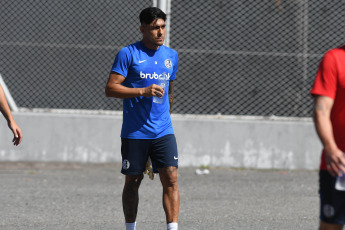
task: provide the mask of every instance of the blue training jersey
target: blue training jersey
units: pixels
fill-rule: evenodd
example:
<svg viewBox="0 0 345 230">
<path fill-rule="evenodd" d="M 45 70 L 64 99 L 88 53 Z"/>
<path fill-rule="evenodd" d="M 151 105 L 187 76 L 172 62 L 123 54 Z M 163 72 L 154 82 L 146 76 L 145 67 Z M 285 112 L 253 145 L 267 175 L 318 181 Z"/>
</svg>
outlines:
<svg viewBox="0 0 345 230">
<path fill-rule="evenodd" d="M 172 49 L 165 46 L 159 46 L 158 50 L 152 50 L 148 48 L 140 41 L 123 48 L 119 52 L 116 57 L 111 71 L 115 72 L 125 77 L 125 79 L 122 85 L 130 88 L 143 88 L 158 83 L 158 78 L 165 75 L 170 80 L 175 80 L 178 64 L 178 57 L 177 52 Z M 169 82 L 166 87 L 162 104 L 154 103 L 152 97 L 146 97 L 142 96 L 131 98 L 123 99 L 123 121 L 121 135 L 122 138 L 137 139 L 154 139 L 159 138 L 168 134 L 174 134 L 170 115 L 169 111 L 170 107 L 168 96 L 169 90 Z"/>
</svg>

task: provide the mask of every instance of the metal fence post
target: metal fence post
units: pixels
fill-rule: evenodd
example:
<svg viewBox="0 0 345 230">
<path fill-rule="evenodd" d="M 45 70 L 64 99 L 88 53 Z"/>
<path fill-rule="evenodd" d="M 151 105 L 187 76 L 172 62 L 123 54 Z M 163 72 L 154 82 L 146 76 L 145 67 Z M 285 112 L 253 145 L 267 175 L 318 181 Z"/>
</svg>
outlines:
<svg viewBox="0 0 345 230">
<path fill-rule="evenodd" d="M 166 21 L 166 31 L 164 45 L 169 47 L 170 43 L 170 25 L 171 9 L 170 11 L 171 5 L 171 0 L 159 0 L 158 3 L 158 8 L 159 8 L 165 12 L 167 16 Z"/>
</svg>

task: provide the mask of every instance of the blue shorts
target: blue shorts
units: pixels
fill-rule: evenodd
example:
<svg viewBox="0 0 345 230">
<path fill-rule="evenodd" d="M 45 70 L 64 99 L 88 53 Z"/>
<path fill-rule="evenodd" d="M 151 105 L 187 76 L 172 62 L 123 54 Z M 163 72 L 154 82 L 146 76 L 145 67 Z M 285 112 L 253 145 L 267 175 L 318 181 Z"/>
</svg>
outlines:
<svg viewBox="0 0 345 230">
<path fill-rule="evenodd" d="M 158 168 L 162 168 L 171 166 L 178 167 L 178 154 L 176 140 L 174 134 L 170 134 L 156 139 L 133 139 L 121 138 L 122 142 L 121 150 L 122 156 L 122 168 L 121 173 L 127 175 L 140 175 L 145 171 L 148 158 L 150 156 L 152 163 L 153 168 L 155 173 L 158 173 Z"/>
<path fill-rule="evenodd" d="M 320 188 L 319 192 L 320 196 L 320 220 L 327 223 L 334 224 L 338 224 L 345 225 L 345 191 L 339 191 L 335 189 L 336 178 L 329 174 L 328 170 L 320 170 L 319 175 L 319 182 Z"/>
</svg>

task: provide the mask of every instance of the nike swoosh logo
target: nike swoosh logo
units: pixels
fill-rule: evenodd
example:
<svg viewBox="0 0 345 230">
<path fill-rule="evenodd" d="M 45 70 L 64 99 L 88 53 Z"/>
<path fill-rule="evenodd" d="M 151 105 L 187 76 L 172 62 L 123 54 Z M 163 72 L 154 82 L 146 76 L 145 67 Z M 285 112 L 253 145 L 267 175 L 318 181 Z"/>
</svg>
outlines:
<svg viewBox="0 0 345 230">
<path fill-rule="evenodd" d="M 179 160 L 177 159 L 179 158 L 174 156 L 174 160 Z"/>
<path fill-rule="evenodd" d="M 142 63 L 146 61 L 147 60 L 142 60 L 141 62 L 139 59 L 139 63 Z"/>
</svg>

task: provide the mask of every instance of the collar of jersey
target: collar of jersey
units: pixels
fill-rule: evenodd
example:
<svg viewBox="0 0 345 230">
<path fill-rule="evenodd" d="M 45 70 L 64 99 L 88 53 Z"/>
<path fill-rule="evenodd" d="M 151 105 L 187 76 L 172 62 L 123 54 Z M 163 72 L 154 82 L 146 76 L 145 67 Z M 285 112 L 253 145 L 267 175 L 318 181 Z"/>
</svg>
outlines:
<svg viewBox="0 0 345 230">
<path fill-rule="evenodd" d="M 140 41 L 140 44 L 143 50 L 148 53 L 153 54 L 157 52 L 161 49 L 161 46 L 159 46 L 157 50 L 153 50 L 148 48 L 144 45 L 142 41 Z"/>
</svg>

